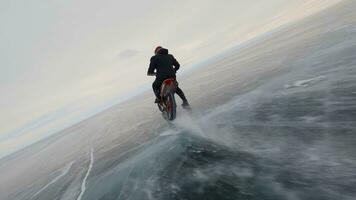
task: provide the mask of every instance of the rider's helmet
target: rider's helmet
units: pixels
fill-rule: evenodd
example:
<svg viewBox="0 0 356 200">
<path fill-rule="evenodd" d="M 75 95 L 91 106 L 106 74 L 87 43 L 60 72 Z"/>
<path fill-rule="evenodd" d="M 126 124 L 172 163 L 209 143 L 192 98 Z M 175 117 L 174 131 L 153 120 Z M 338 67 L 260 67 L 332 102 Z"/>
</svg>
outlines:
<svg viewBox="0 0 356 200">
<path fill-rule="evenodd" d="M 162 50 L 162 46 L 157 46 L 154 51 L 154 52 L 156 55 L 161 48 Z"/>
</svg>

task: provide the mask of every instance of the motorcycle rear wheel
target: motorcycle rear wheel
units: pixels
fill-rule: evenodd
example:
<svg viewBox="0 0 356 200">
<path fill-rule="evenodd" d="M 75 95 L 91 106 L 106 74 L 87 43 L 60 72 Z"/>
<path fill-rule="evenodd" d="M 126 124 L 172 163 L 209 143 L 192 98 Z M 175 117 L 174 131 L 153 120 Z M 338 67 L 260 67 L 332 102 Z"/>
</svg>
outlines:
<svg viewBox="0 0 356 200">
<path fill-rule="evenodd" d="M 176 104 L 175 100 L 174 93 L 170 93 L 166 96 L 165 100 L 165 104 L 166 106 L 165 111 L 167 119 L 171 121 L 175 119 L 176 117 Z"/>
</svg>

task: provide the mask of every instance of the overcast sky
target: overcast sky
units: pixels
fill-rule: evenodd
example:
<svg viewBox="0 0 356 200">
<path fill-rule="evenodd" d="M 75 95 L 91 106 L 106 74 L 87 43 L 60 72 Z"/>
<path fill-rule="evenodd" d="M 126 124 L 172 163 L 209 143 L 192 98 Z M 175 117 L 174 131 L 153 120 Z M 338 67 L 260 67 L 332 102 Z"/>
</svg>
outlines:
<svg viewBox="0 0 356 200">
<path fill-rule="evenodd" d="M 74 122 L 97 108 L 116 98 L 128 96 L 130 91 L 135 91 L 143 85 L 150 85 L 151 78 L 145 76 L 149 59 L 157 45 L 162 45 L 170 50 L 181 63 L 184 70 L 207 58 L 285 23 L 301 18 L 339 0 L 270 0 L 266 1 L 254 0 L 178 0 L 133 0 L 129 1 L 117 0 L 36 0 L 32 1 L 18 0 L 0 0 L 0 125 L 0 157 L 46 136 Z"/>
</svg>

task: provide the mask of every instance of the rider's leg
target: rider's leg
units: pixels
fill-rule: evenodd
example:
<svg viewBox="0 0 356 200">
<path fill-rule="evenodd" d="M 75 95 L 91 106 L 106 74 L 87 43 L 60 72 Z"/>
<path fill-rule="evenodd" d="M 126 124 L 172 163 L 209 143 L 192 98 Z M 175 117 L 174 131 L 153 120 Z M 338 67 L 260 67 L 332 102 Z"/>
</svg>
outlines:
<svg viewBox="0 0 356 200">
<path fill-rule="evenodd" d="M 176 90 L 176 94 L 183 100 L 183 104 L 181 105 L 186 106 L 190 105 L 189 104 L 186 98 L 184 92 L 181 90 L 182 89 L 177 86 Z"/>
<path fill-rule="evenodd" d="M 160 99 L 160 84 L 161 86 L 160 80 L 156 79 L 155 80 L 152 84 L 153 91 L 157 99 Z"/>
</svg>

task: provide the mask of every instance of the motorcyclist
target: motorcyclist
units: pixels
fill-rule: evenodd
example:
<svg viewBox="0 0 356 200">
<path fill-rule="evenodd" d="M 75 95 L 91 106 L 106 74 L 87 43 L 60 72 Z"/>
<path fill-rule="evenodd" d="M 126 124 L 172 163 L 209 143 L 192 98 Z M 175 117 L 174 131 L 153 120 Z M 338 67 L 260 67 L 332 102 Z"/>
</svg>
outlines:
<svg viewBox="0 0 356 200">
<path fill-rule="evenodd" d="M 176 73 L 180 66 L 180 65 L 174 57 L 174 56 L 168 53 L 168 49 L 166 49 L 160 46 L 157 46 L 154 51 L 155 55 L 151 57 L 147 75 L 151 76 L 155 74 L 156 78 L 152 85 L 153 90 L 156 97 L 155 103 L 159 103 L 161 98 L 160 97 L 160 89 L 161 85 L 165 79 L 172 78 L 176 78 Z M 178 81 L 176 91 L 177 95 L 183 100 L 182 106 L 185 108 L 189 107 L 189 104 L 182 90 L 178 86 Z"/>
</svg>

